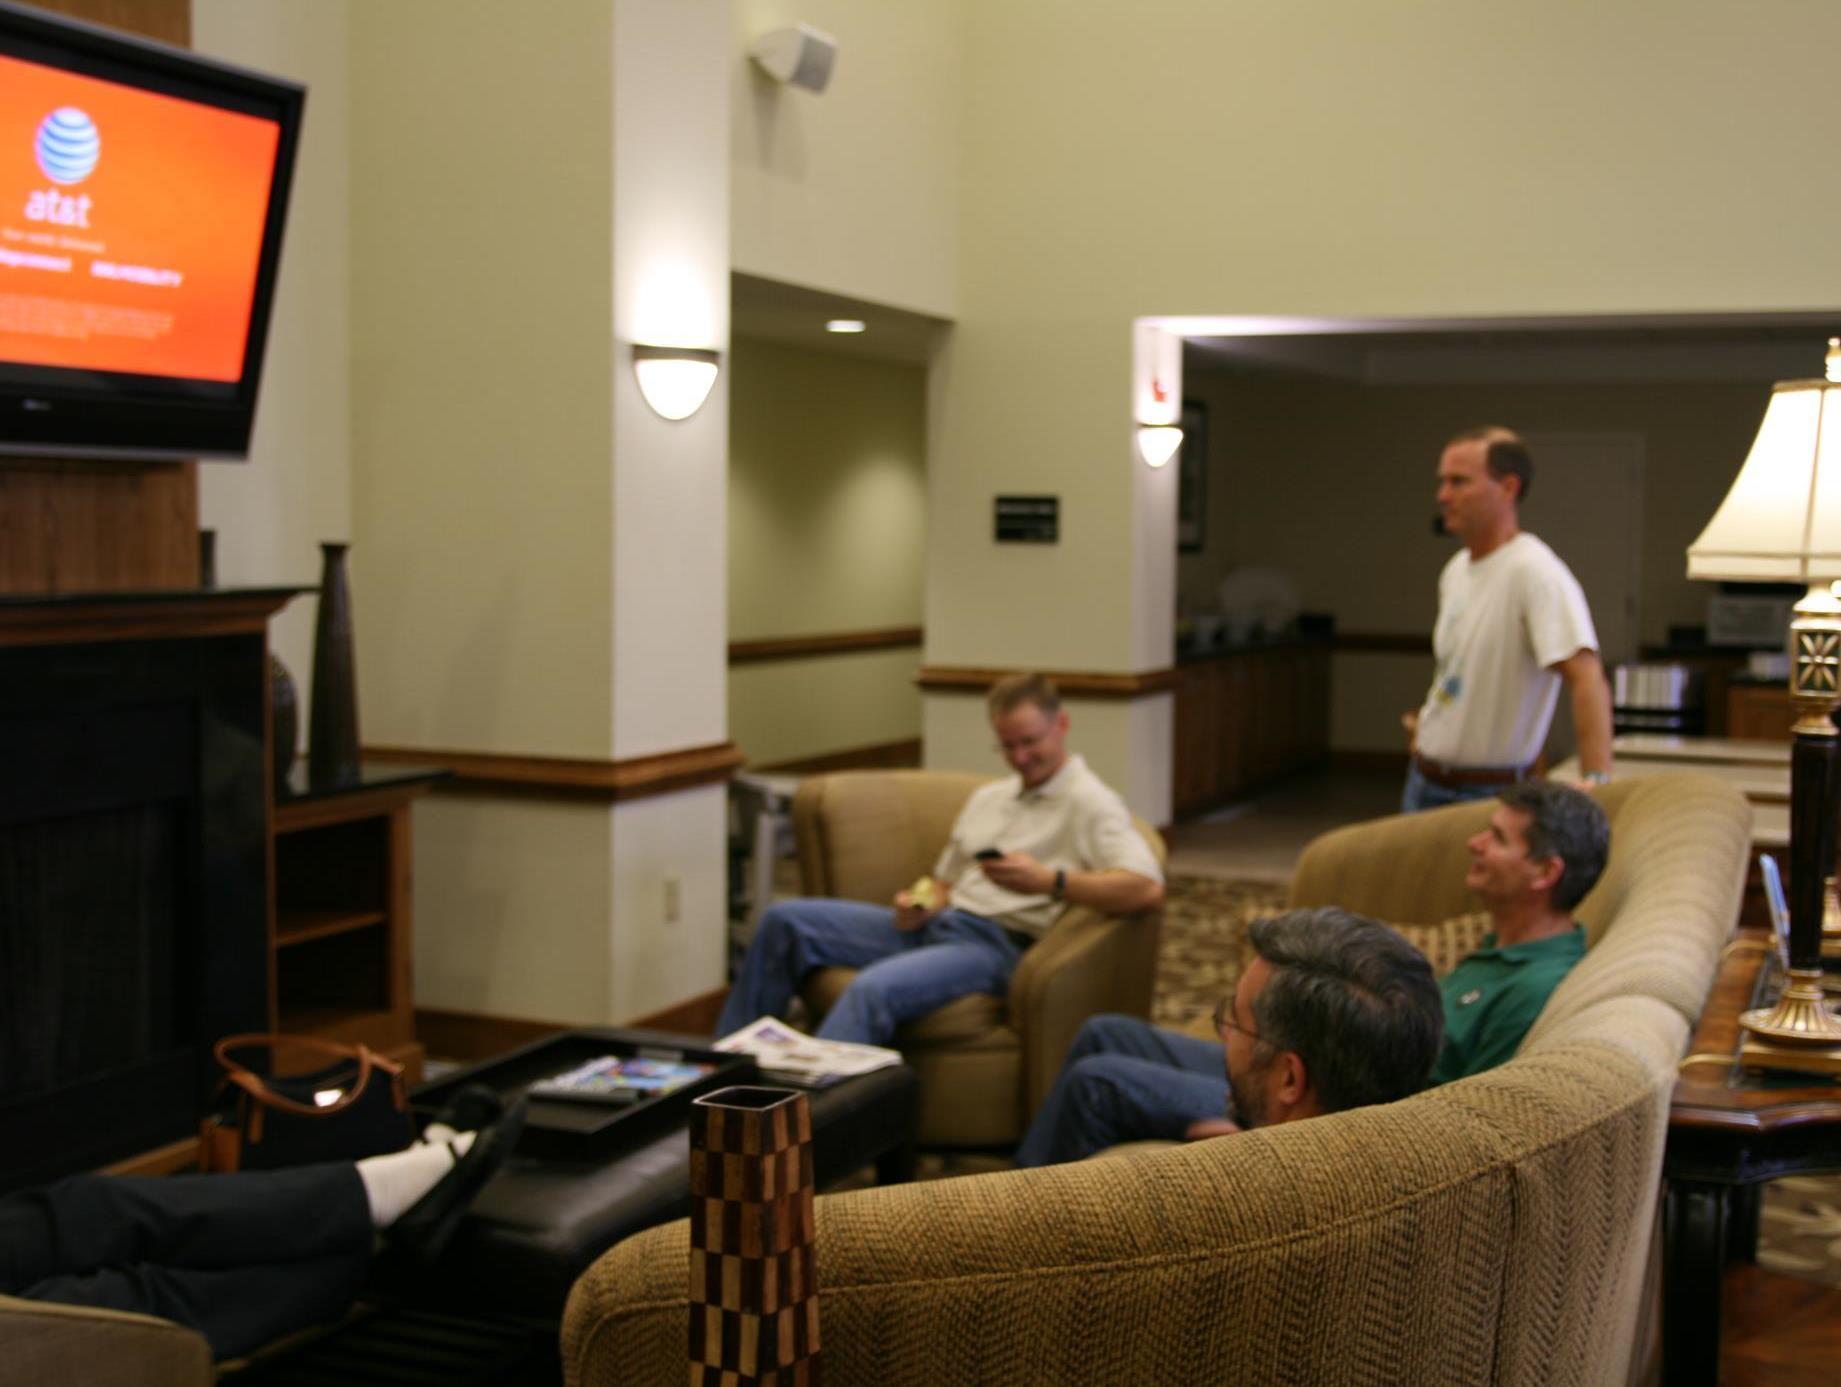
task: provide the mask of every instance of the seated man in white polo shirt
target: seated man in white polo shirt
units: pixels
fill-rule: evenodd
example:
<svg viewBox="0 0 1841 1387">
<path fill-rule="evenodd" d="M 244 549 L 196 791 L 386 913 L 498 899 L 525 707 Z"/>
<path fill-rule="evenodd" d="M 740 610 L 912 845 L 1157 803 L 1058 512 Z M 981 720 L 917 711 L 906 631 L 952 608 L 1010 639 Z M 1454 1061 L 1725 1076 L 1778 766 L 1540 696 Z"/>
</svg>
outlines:
<svg viewBox="0 0 1841 1387">
<path fill-rule="evenodd" d="M 967 801 L 931 876 L 896 895 L 891 906 L 806 897 L 776 904 L 764 913 L 721 1015 L 717 1033 L 727 1035 L 760 1016 L 782 1014 L 808 972 L 831 965 L 861 969 L 815 1033 L 826 1039 L 885 1045 L 900 1026 L 966 994 L 1004 994 L 1023 950 L 1051 924 L 1067 902 L 1121 916 L 1153 909 L 1164 899 L 1161 868 L 1120 797 L 1065 748 L 1070 721 L 1051 680 L 1022 674 L 996 684 L 988 698 L 989 717 L 1004 757 L 1016 775 L 978 788 Z"/>
</svg>

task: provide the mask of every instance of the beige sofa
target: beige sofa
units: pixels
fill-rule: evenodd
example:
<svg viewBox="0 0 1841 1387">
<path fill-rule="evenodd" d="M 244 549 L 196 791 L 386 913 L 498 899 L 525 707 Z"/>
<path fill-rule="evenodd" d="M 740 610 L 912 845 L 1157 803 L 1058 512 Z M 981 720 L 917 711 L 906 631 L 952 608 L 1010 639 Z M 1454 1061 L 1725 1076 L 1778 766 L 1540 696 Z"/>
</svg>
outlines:
<svg viewBox="0 0 1841 1387">
<path fill-rule="evenodd" d="M 1613 853 L 1604 879 L 1580 909 L 1593 947 L 1552 999 L 1516 1059 L 1496 1070 L 1398 1103 L 1213 1141 L 1061 1167 L 842 1193 L 816 1201 L 824 1373 L 831 1384 L 1300 1383 L 1603 1383 L 1627 1381 L 1641 1357 L 1637 1330 L 1649 1266 L 1667 1109 L 1677 1063 L 1739 909 L 1751 814 L 1737 791 L 1708 778 L 1684 774 L 1639 778 L 1602 791 L 1613 821 Z M 572 1384 L 681 1384 L 686 1376 L 687 1224 L 642 1233 L 605 1254 L 576 1284 L 563 1327 L 564 1362 Z M 1463 841 L 1483 823 L 1488 805 L 1468 805 L 1338 830 L 1310 846 L 1291 893 L 1300 905 L 1334 901 L 1399 921 L 1431 921 L 1463 911 Z"/>
<path fill-rule="evenodd" d="M 1158 911 L 1120 919 L 1070 905 L 1024 954 L 1006 995 L 968 994 L 903 1028 L 895 1042 L 920 1079 L 919 1142 L 926 1147 L 1007 1147 L 1016 1144 L 1056 1076 L 1062 1057 L 1085 1017 L 1103 1011 L 1149 1014 L 1161 921 Z M 804 781 L 794 797 L 794 822 L 805 894 L 885 903 L 919 876 L 932 870 L 966 799 L 988 777 L 939 771 L 841 772 Z M 827 1012 L 857 972 L 843 967 L 815 971 L 802 993 L 817 1017 Z M 1166 848 L 1156 831 L 1141 820 L 1136 825 L 1161 863 Z"/>
</svg>

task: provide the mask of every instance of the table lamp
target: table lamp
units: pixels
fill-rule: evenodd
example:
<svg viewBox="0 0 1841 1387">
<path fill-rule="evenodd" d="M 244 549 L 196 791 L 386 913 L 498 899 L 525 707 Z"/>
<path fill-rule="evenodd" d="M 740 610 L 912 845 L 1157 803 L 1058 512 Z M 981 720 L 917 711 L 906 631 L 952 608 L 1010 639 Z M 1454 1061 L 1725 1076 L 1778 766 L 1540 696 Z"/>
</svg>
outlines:
<svg viewBox="0 0 1841 1387">
<path fill-rule="evenodd" d="M 1841 575 L 1841 339 L 1829 339 L 1825 379 L 1778 382 L 1752 447 L 1726 498 L 1688 552 L 1689 578 L 1762 582 L 1803 581 L 1808 591 L 1795 606 L 1789 634 L 1791 700 L 1796 715 L 1791 753 L 1790 963 L 1783 992 L 1774 1006 L 1744 1012 L 1740 1022 L 1750 1034 L 1746 1057 L 1768 1065 L 1841 1074 L 1841 1022 L 1824 1004 L 1821 958 L 1825 871 L 1835 834 L 1834 777 L 1838 734 L 1831 715 L 1841 699 L 1841 604 L 1830 587 Z"/>
</svg>

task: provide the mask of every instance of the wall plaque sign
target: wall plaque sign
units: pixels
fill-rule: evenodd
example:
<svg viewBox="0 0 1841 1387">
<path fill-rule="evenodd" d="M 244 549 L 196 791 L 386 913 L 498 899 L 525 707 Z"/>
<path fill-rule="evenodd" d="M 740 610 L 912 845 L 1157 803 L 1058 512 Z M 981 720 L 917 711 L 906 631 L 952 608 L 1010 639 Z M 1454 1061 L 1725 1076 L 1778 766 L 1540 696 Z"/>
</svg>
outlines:
<svg viewBox="0 0 1841 1387">
<path fill-rule="evenodd" d="M 995 538 L 997 542 L 1044 543 L 1058 543 L 1058 512 L 1059 498 L 1055 496 L 996 496 L 995 501 Z"/>
</svg>

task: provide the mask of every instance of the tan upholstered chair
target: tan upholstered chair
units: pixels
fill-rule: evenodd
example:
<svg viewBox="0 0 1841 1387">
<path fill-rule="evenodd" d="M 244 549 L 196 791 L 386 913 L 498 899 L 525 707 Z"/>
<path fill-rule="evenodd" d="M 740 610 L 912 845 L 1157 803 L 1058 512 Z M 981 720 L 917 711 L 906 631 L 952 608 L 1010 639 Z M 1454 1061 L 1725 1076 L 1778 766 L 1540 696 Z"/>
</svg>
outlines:
<svg viewBox="0 0 1841 1387">
<path fill-rule="evenodd" d="M 216 1379 L 209 1349 L 203 1336 L 168 1320 L 140 1314 L 19 1299 L 0 1295 L 0 1351 L 5 1357 L 0 1379 L 17 1387 L 59 1387 L 82 1382 L 118 1384 L 122 1387 L 206 1387 Z"/>
<path fill-rule="evenodd" d="M 1157 913 L 1117 919 L 1071 906 L 1024 955 L 1005 997 L 967 995 L 903 1029 L 896 1042 L 921 1079 L 920 1143 L 924 1146 L 984 1147 L 1016 1144 L 1052 1083 L 1074 1034 L 1086 1017 L 1105 1010 L 1147 1015 L 1152 991 L 1160 925 Z M 934 865 L 966 797 L 987 778 L 948 771 L 845 772 L 806 780 L 795 795 L 793 813 L 805 894 L 885 903 Z M 856 972 L 825 968 L 808 979 L 803 995 L 819 1016 L 828 1010 Z M 1137 826 L 1162 862 L 1166 850 L 1156 831 L 1140 820 Z"/>
</svg>

